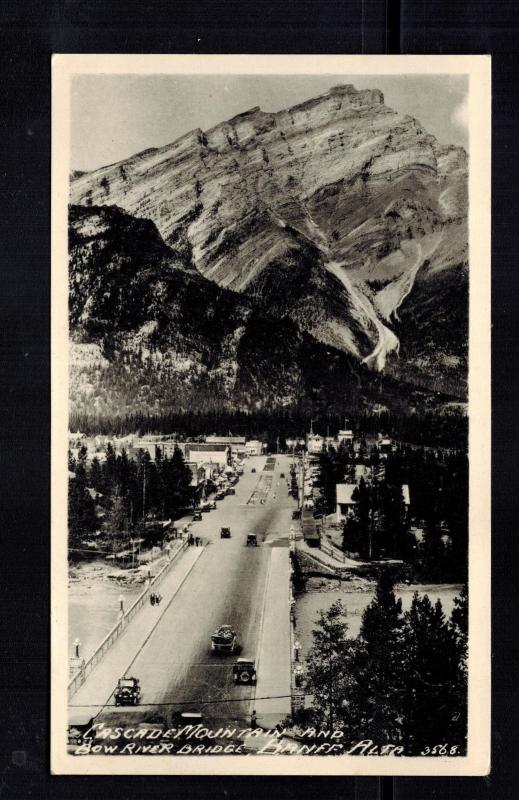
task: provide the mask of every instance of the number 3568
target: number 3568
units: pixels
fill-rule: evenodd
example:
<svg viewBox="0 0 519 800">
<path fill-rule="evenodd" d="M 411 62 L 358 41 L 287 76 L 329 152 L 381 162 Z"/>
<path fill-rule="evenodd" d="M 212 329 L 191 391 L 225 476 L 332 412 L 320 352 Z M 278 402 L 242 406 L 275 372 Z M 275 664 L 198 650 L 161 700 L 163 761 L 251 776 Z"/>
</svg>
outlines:
<svg viewBox="0 0 519 800">
<path fill-rule="evenodd" d="M 431 747 L 427 746 L 421 751 L 420 755 L 425 756 L 452 756 L 459 755 L 459 745 L 454 745 L 450 746 L 447 744 L 438 744 Z"/>
</svg>

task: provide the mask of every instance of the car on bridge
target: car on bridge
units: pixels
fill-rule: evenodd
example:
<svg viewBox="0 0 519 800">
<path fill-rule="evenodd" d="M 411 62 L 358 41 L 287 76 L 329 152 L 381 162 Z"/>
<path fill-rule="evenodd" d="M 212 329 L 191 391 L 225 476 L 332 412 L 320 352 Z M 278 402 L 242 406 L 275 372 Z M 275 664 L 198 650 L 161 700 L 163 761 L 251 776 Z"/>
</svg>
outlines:
<svg viewBox="0 0 519 800">
<path fill-rule="evenodd" d="M 255 664 L 254 660 L 245 658 L 238 658 L 235 665 L 233 667 L 233 679 L 235 684 L 243 684 L 247 685 L 256 684 L 257 678 Z"/>
<path fill-rule="evenodd" d="M 86 709 L 80 708 L 73 708 L 69 711 L 68 726 L 68 743 L 67 752 L 72 753 L 81 745 L 86 741 L 90 741 L 95 737 L 92 728 L 94 721 L 94 716 L 91 708 Z"/>
<path fill-rule="evenodd" d="M 119 679 L 117 687 L 114 694 L 115 701 L 115 705 L 135 705 L 139 702 L 141 693 L 140 682 L 138 678 L 125 676 Z"/>
<path fill-rule="evenodd" d="M 219 652 L 234 653 L 237 645 L 237 636 L 232 626 L 225 624 L 220 626 L 217 630 L 211 637 L 211 648 L 212 652 Z"/>
<path fill-rule="evenodd" d="M 249 533 L 247 536 L 246 545 L 249 546 L 258 546 L 257 536 L 256 533 Z"/>
<path fill-rule="evenodd" d="M 195 509 L 193 513 L 192 521 L 201 521 L 202 519 L 202 513 L 200 509 Z"/>
<path fill-rule="evenodd" d="M 220 537 L 223 538 L 231 538 L 231 529 L 228 527 L 222 527 L 220 533 Z"/>
<path fill-rule="evenodd" d="M 226 495 L 226 492 L 223 490 L 221 490 L 217 492 L 215 496 L 215 500 L 219 500 L 217 501 L 224 499 Z"/>
</svg>

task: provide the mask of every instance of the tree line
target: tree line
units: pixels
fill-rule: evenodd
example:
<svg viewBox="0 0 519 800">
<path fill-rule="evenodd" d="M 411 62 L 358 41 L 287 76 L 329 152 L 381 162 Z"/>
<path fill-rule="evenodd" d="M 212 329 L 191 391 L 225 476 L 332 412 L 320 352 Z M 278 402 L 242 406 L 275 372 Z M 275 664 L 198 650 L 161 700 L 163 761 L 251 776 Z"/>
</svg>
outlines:
<svg viewBox="0 0 519 800">
<path fill-rule="evenodd" d="M 209 433 L 228 435 L 230 430 L 234 435 L 266 441 L 270 451 L 275 452 L 277 445 L 283 451 L 286 447 L 286 438 L 304 437 L 312 424 L 315 432 L 324 435 L 335 435 L 345 424 L 344 416 L 322 410 L 296 406 L 285 408 L 269 408 L 253 411 L 229 409 L 222 403 L 220 407 L 216 406 L 205 411 L 199 410 L 150 414 L 123 414 L 119 416 L 98 414 L 93 417 L 89 408 L 83 412 L 73 411 L 70 418 L 70 429 L 83 431 L 88 434 L 124 435 L 138 431 L 142 433 L 176 433 L 185 438 L 203 436 Z M 402 441 L 421 446 L 442 447 L 455 450 L 466 450 L 468 426 L 467 417 L 460 413 L 440 414 L 436 411 L 412 415 L 387 411 L 376 413 L 367 410 L 360 413 L 350 410 L 348 414 L 348 425 L 357 434 L 375 434 L 381 431 Z"/>
<path fill-rule="evenodd" d="M 339 599 L 326 611 L 321 611 L 313 635 L 313 645 L 307 657 L 307 690 L 313 694 L 313 707 L 304 720 L 324 729 L 334 729 L 343 731 L 345 742 L 353 743 L 368 739 L 380 747 L 389 743 L 403 747 L 403 755 L 463 755 L 466 751 L 467 721 L 467 676 L 468 594 L 465 586 L 456 601 L 450 619 L 446 618 L 440 600 L 433 605 L 428 596 L 415 593 L 410 610 L 403 613 L 401 600 L 395 597 L 392 577 L 386 571 L 380 577 L 373 600 L 364 611 L 360 633 L 356 639 L 349 638 L 346 612 Z"/>
<path fill-rule="evenodd" d="M 69 451 L 69 471 L 75 476 L 69 481 L 68 514 L 70 548 L 81 550 L 82 539 L 95 531 L 100 531 L 120 545 L 131 535 L 138 535 L 152 543 L 157 536 L 157 528 L 145 523 L 159 519 L 174 518 L 193 501 L 193 493 L 191 485 L 192 475 L 179 448 L 175 449 L 170 459 L 158 452 L 154 463 L 146 451 L 140 453 L 136 460 L 129 459 L 125 451 L 118 455 L 109 443 L 106 449 L 106 459 L 102 462 L 96 457 L 88 464 L 86 447 L 79 448 L 77 458 Z"/>
</svg>

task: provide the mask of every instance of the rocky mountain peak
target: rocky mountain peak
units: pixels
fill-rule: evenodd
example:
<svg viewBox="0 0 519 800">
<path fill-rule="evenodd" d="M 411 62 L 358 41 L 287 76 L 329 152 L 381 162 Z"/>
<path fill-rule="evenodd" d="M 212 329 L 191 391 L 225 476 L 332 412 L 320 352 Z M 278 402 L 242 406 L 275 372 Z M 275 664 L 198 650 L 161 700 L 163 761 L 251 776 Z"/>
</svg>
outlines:
<svg viewBox="0 0 519 800">
<path fill-rule="evenodd" d="M 256 304 L 291 320 L 322 343 L 341 349 L 378 370 L 396 368 L 402 332 L 394 327 L 402 309 L 412 301 L 415 282 L 419 280 L 422 292 L 432 292 L 431 275 L 438 281 L 453 268 L 466 267 L 467 157 L 463 149 L 439 144 L 416 119 L 387 107 L 379 89 L 359 90 L 347 83 L 285 110 L 270 113 L 256 106 L 206 131 L 196 129 L 172 143 L 78 177 L 70 185 L 70 202 L 86 206 L 116 205 L 135 216 L 153 221 L 165 242 L 187 264 L 218 285 L 253 297 Z"/>
</svg>

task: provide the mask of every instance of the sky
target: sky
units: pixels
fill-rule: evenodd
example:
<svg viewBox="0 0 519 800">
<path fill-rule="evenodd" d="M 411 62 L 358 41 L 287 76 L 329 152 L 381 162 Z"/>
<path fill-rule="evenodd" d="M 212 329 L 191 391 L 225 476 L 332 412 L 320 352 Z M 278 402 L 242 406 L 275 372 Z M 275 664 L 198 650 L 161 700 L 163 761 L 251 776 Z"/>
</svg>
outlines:
<svg viewBox="0 0 519 800">
<path fill-rule="evenodd" d="M 71 102 L 71 169 L 89 171 L 121 160 L 150 147 L 158 147 L 169 143 L 195 128 L 205 130 L 257 105 L 266 112 L 275 112 L 326 92 L 333 85 L 352 83 L 357 89 L 376 88 L 383 92 L 386 105 L 400 112 L 414 117 L 443 144 L 456 144 L 468 148 L 467 105 L 468 77 L 463 75 L 333 75 L 80 75 L 73 78 Z"/>
</svg>

